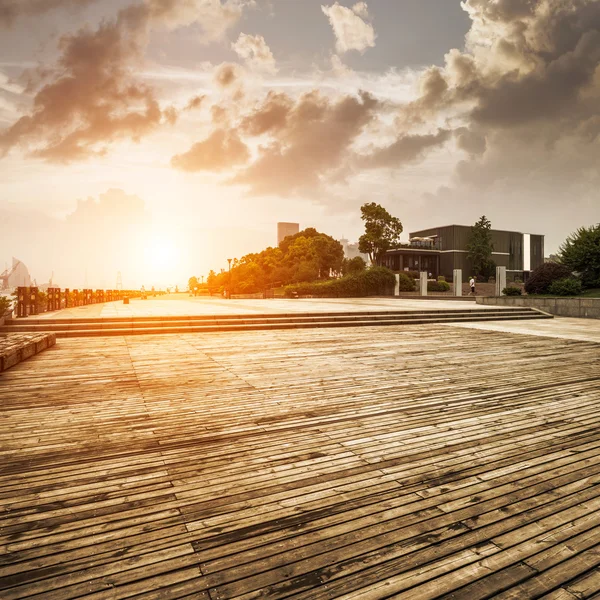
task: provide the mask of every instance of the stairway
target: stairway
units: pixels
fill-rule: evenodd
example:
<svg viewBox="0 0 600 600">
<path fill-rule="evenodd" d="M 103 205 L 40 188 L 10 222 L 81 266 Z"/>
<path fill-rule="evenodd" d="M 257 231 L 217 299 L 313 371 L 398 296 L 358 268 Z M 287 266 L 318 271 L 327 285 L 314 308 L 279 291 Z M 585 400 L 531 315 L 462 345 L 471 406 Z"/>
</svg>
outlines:
<svg viewBox="0 0 600 600">
<path fill-rule="evenodd" d="M 125 335 L 190 333 L 287 329 L 326 327 L 387 326 L 425 324 L 554 318 L 552 316 L 532 308 L 502 308 L 489 309 L 467 309 L 453 310 L 449 309 L 431 310 L 360 312 L 300 313 L 246 315 L 204 315 L 186 316 L 91 318 L 74 319 L 44 318 L 13 319 L 0 328 L 0 333 L 49 332 L 56 333 L 57 338 L 95 336 L 120 336 Z"/>
</svg>

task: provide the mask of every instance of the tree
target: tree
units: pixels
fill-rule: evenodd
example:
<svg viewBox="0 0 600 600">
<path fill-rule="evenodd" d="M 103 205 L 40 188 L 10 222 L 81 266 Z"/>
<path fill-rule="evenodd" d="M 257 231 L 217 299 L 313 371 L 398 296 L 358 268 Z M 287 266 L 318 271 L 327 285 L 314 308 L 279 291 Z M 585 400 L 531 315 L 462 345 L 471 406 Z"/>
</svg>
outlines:
<svg viewBox="0 0 600 600">
<path fill-rule="evenodd" d="M 361 208 L 361 217 L 365 224 L 365 233 L 359 239 L 359 252 L 368 254 L 371 262 L 380 267 L 384 256 L 387 251 L 398 246 L 400 242 L 400 235 L 404 229 L 399 219 L 390 215 L 385 208 L 375 203 L 365 203 Z"/>
<path fill-rule="evenodd" d="M 583 287 L 587 288 L 600 287 L 600 223 L 589 228 L 583 227 L 579 228 L 575 233 L 571 234 L 559 248 L 559 261 L 571 270 L 579 274 Z"/>
<path fill-rule="evenodd" d="M 468 251 L 467 257 L 472 263 L 473 271 L 476 276 L 483 275 L 490 276 L 493 272 L 494 264 L 491 257 L 494 247 L 493 247 L 491 231 L 491 222 L 483 215 L 471 229 L 469 239 L 465 249 Z"/>
<path fill-rule="evenodd" d="M 189 291 L 193 293 L 195 297 L 198 288 L 200 287 L 197 277 L 194 276 L 189 278 L 188 283 L 188 287 Z"/>
<path fill-rule="evenodd" d="M 358 256 L 351 259 L 344 259 L 342 266 L 342 275 L 352 274 L 356 274 L 362 272 L 366 270 L 366 263 L 362 257 Z"/>
</svg>

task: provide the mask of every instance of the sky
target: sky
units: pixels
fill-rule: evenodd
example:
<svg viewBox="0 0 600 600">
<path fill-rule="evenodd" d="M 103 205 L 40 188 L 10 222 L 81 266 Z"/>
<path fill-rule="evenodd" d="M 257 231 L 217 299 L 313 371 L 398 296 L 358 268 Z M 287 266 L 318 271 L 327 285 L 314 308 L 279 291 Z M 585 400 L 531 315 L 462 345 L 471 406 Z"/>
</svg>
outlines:
<svg viewBox="0 0 600 600">
<path fill-rule="evenodd" d="M 313 0 L 0 0 L 0 272 L 14 255 L 24 261 L 39 285 L 50 280 L 62 287 L 114 288 L 119 272 L 125 288 L 182 285 L 191 277 L 226 268 L 228 260 L 275 245 L 277 221 L 295 222 L 353 242 L 363 233 L 360 205 L 376 201 L 404 223 L 403 241 L 411 231 L 454 223 L 470 225 L 486 214 L 494 228 L 546 235 L 546 255 L 555 252 L 570 232 L 600 222 L 600 0 L 373 0 L 356 2 Z"/>
</svg>

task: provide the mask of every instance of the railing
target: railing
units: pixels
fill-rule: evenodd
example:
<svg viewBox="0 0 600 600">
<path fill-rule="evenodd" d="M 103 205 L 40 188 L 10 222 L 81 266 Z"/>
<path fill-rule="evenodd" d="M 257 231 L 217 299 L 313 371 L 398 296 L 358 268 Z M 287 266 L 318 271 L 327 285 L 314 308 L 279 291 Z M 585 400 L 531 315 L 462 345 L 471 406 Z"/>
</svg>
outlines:
<svg viewBox="0 0 600 600">
<path fill-rule="evenodd" d="M 142 297 L 143 293 L 138 290 L 113 290 L 73 289 L 47 288 L 44 299 L 38 287 L 17 287 L 17 293 L 16 316 L 20 318 L 36 315 L 42 312 L 49 312 L 73 307 L 117 301 L 127 298 Z M 149 292 L 154 295 L 159 292 Z"/>
</svg>

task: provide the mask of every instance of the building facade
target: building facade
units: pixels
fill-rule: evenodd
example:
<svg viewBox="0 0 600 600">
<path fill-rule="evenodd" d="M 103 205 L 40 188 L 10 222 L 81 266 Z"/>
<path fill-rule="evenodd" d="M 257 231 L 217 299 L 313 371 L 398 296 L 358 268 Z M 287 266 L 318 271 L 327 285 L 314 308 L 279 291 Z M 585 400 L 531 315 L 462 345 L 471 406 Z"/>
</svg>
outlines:
<svg viewBox="0 0 600 600">
<path fill-rule="evenodd" d="M 277 222 L 277 244 L 278 246 L 285 237 L 294 235 L 300 232 L 299 223 Z"/>
<path fill-rule="evenodd" d="M 454 269 L 462 269 L 463 277 L 471 275 L 472 266 L 471 261 L 467 258 L 468 252 L 466 248 L 471 232 L 471 226 L 450 225 L 417 231 L 410 233 L 410 241 L 408 246 L 388 251 L 384 259 L 384 265 L 395 271 L 426 271 L 434 277 L 441 275 L 451 282 Z M 529 272 L 544 263 L 544 236 L 510 231 L 491 230 L 493 248 L 492 259 L 497 265 L 506 267 L 508 280 L 512 281 L 516 278 L 526 279 Z"/>
</svg>

